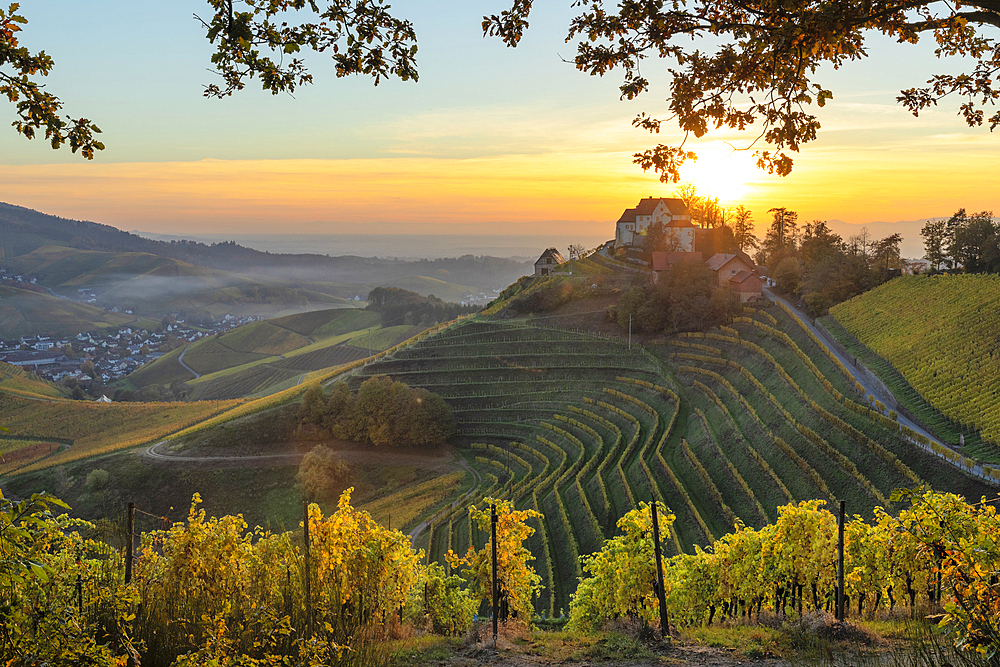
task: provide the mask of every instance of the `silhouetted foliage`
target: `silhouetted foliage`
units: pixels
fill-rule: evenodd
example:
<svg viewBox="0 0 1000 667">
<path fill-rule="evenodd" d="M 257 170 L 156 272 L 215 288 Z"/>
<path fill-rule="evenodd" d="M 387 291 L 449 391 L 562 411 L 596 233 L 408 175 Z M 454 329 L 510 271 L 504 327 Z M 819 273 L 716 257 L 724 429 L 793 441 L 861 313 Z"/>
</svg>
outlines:
<svg viewBox="0 0 1000 667">
<path fill-rule="evenodd" d="M 391 326 L 405 324 L 427 326 L 437 323 L 451 320 L 461 315 L 477 312 L 481 307 L 446 302 L 432 295 L 424 297 L 414 292 L 392 287 L 377 287 L 368 294 L 369 309 L 380 313 L 382 326 Z"/>
<path fill-rule="evenodd" d="M 926 258 L 931 262 L 931 271 L 939 271 L 943 269 L 960 269 L 966 273 L 1000 273 L 1000 222 L 994 219 L 991 211 L 984 211 L 969 215 L 963 207 L 947 220 L 932 220 L 927 222 L 921 230 L 921 235 L 924 239 Z"/>
<path fill-rule="evenodd" d="M 685 259 L 674 265 L 670 271 L 664 272 L 658 283 L 638 282 L 624 292 L 616 307 L 610 309 L 607 315 L 625 329 L 629 327 L 630 315 L 632 331 L 650 333 L 672 333 L 707 329 L 723 323 L 727 320 L 736 304 L 729 296 L 726 290 L 717 288 L 714 274 L 698 259 Z"/>
<path fill-rule="evenodd" d="M 826 222 L 818 219 L 799 227 L 796 213 L 783 208 L 771 209 L 773 220 L 766 237 L 757 254 L 756 261 L 767 266 L 770 278 L 774 280 L 779 291 L 802 299 L 810 312 L 815 315 L 823 314 L 832 306 L 873 288 L 900 274 L 903 263 L 900 253 L 901 235 L 895 234 L 879 240 L 873 239 L 866 228 L 846 240 L 831 230 Z"/>
</svg>

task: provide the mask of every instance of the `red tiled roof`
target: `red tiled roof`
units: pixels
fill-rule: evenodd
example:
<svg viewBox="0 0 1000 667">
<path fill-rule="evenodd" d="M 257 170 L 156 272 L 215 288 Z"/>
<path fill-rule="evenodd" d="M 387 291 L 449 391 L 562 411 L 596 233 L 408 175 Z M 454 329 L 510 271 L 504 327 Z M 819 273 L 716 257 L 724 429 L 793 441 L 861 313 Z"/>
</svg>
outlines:
<svg viewBox="0 0 1000 667">
<path fill-rule="evenodd" d="M 641 199 L 635 210 L 636 215 L 651 215 L 660 202 L 664 202 L 667 208 L 673 216 L 683 216 L 690 215 L 682 200 L 675 198 L 651 197 Z"/>
<path fill-rule="evenodd" d="M 625 209 L 625 210 L 617 222 L 619 223 L 626 222 L 635 222 L 636 214 L 637 210 L 633 208 Z"/>
<path fill-rule="evenodd" d="M 727 263 L 736 257 L 736 255 L 732 254 L 717 253 L 710 258 L 706 263 L 707 268 L 713 271 L 718 271 Z"/>
<path fill-rule="evenodd" d="M 690 213 L 683 201 L 676 198 L 670 198 L 665 200 L 672 215 L 677 216 L 690 216 Z"/>
<path fill-rule="evenodd" d="M 675 264 L 686 259 L 702 262 L 702 252 L 689 252 L 675 251 L 673 252 L 652 252 L 652 270 L 657 271 L 669 270 Z"/>
<path fill-rule="evenodd" d="M 743 270 L 738 273 L 734 276 L 730 278 L 730 282 L 738 283 L 742 283 L 755 274 L 747 270 Z"/>
<path fill-rule="evenodd" d="M 642 198 L 640 201 L 635 210 L 637 215 L 651 215 L 661 200 L 661 198 Z"/>
</svg>

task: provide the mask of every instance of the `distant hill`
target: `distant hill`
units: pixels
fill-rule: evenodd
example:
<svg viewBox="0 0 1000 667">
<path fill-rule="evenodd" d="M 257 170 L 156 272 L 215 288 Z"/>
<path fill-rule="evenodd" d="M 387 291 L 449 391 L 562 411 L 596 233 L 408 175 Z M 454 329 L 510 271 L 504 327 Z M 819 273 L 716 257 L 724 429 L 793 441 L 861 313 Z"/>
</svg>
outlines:
<svg viewBox="0 0 1000 667">
<path fill-rule="evenodd" d="M 124 325 L 136 322 L 136 316 L 110 312 L 95 306 L 66 300 L 46 294 L 8 287 L 0 285 L 0 336 L 7 339 L 39 334 L 63 336 Z"/>
<path fill-rule="evenodd" d="M 447 300 L 458 300 L 465 288 L 477 290 L 500 289 L 530 271 L 531 264 L 504 258 L 470 255 L 454 258 L 412 261 L 347 256 L 337 257 L 315 254 L 283 254 L 263 252 L 228 242 L 207 244 L 190 241 L 159 241 L 141 237 L 107 225 L 84 221 L 68 220 L 10 204 L 0 203 L 0 259 L 6 263 L 50 245 L 83 250 L 119 253 L 146 253 L 216 270 L 254 276 L 264 275 L 287 284 L 300 283 L 351 284 L 358 288 L 393 284 L 420 292 L 425 296 L 430 293 Z M 432 282 L 427 286 L 430 291 L 422 291 L 422 285 L 404 282 L 418 277 L 443 281 L 459 287 L 453 294 L 442 293 L 448 289 Z M 337 296 L 346 296 L 350 289 Z"/>
</svg>

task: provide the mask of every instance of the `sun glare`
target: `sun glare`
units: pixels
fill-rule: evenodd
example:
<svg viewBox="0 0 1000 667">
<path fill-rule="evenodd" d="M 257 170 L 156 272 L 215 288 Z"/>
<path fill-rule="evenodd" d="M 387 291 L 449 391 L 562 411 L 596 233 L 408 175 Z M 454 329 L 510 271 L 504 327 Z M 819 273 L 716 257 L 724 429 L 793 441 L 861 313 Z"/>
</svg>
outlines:
<svg viewBox="0 0 1000 667">
<path fill-rule="evenodd" d="M 753 182 L 759 175 L 753 154 L 746 151 L 735 151 L 726 146 L 697 149 L 698 161 L 685 164 L 681 170 L 681 179 L 694 185 L 700 195 L 718 198 L 722 204 L 735 204 L 751 190 Z"/>
</svg>

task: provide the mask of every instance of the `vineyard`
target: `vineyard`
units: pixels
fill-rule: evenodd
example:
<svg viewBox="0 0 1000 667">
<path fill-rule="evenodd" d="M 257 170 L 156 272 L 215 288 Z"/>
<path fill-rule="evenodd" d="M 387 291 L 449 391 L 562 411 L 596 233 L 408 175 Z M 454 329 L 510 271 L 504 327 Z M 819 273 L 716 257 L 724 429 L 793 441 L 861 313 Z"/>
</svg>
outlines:
<svg viewBox="0 0 1000 667">
<path fill-rule="evenodd" d="M 468 502 L 488 495 L 510 499 L 518 509 L 536 510 L 544 516 L 528 520 L 537 532 L 527 541 L 544 586 L 535 609 L 550 616 L 567 610 L 581 573 L 580 556 L 596 552 L 605 539 L 619 534 L 616 521 L 642 501 L 659 500 L 676 516 L 667 541 L 674 556 L 714 544 L 738 523 L 756 529 L 778 520 L 778 507 L 807 500 L 846 500 L 852 512 L 869 514 L 875 506 L 890 508 L 893 490 L 927 485 L 974 498 L 990 491 L 988 486 L 918 447 L 891 419 L 875 411 L 855 389 L 854 378 L 789 314 L 778 308 L 751 310 L 721 331 L 675 337 L 641 349 L 618 339 L 515 322 L 471 320 L 367 366 L 354 382 L 378 373 L 438 393 L 454 407 L 468 460 L 483 481 Z M 439 511 L 416 540 L 432 561 L 443 562 L 447 551 L 462 552 L 485 541 L 462 504 Z"/>
<path fill-rule="evenodd" d="M 842 326 L 862 343 L 893 365 L 923 400 L 954 421 L 980 431 L 986 445 L 976 448 L 975 454 L 989 461 L 1000 461 L 1000 329 L 997 325 L 1000 311 L 1000 278 L 994 275 L 958 275 L 926 277 L 903 276 L 831 309 L 831 313 Z"/>
<path fill-rule="evenodd" d="M 47 381 L 20 367 L 0 362 L 0 390 L 28 397 L 41 398 L 68 398 L 67 391 Z"/>
<path fill-rule="evenodd" d="M 187 383 L 193 400 L 223 400 L 259 396 L 280 391 L 296 384 L 305 374 L 341 366 L 367 357 L 370 351 L 378 353 L 394 346 L 419 332 L 421 328 L 405 325 L 381 328 L 378 313 L 348 308 L 303 313 L 245 325 L 223 335 L 205 339 L 171 352 L 153 363 L 142 367 L 128 377 L 135 387 L 183 381 Z M 201 376 L 196 378 L 180 363 L 183 351 L 183 364 Z"/>
<path fill-rule="evenodd" d="M 355 511 L 348 489 L 334 512 L 324 517 L 313 504 L 301 529 L 287 534 L 249 528 L 240 516 L 208 517 L 194 503 L 186 521 L 146 534 L 132 570 L 110 536 L 91 540 L 97 526 L 48 514 L 50 499 L 0 500 L 0 532 L 10 529 L 15 516 L 37 517 L 15 534 L 16 593 L 29 603 L 0 618 L 5 652 L 39 662 L 66 655 L 109 667 L 131 656 L 148 665 L 225 664 L 235 656 L 246 656 L 245 664 L 383 664 L 374 653 L 400 623 L 444 633 L 465 631 L 488 598 L 490 517 L 485 504 L 499 504 L 499 578 L 511 609 L 551 617 L 569 614 L 570 629 L 591 632 L 615 617 L 658 619 L 650 506 L 657 503 L 665 552 L 664 603 L 674 626 L 699 626 L 721 618 L 799 617 L 809 609 L 832 610 L 836 596 L 836 501 L 847 501 L 845 568 L 847 603 L 854 619 L 887 607 L 923 614 L 941 603 L 957 638 L 973 649 L 1000 645 L 995 574 L 1000 524 L 990 504 L 969 505 L 943 490 L 975 500 L 996 490 L 968 472 L 975 462 L 908 431 L 860 392 L 853 376 L 789 310 L 769 306 L 746 309 L 725 327 L 630 345 L 619 337 L 542 326 L 525 320 L 490 321 L 476 316 L 423 333 L 414 342 L 381 352 L 371 363 L 345 362 L 355 389 L 370 376 L 383 375 L 440 394 L 456 411 L 462 468 L 385 487 Z M 216 431 L 256 428 L 253 415 L 278 407 L 293 419 L 302 384 L 254 401 L 101 405 L 41 397 L 30 376 L 12 371 L 5 378 L 22 392 L 0 394 L 0 419 L 11 431 L 0 443 L 0 454 L 20 472 L 152 442 L 168 436 L 195 441 Z M 259 361 L 242 370 L 241 383 L 291 382 L 305 370 L 272 376 L 282 363 L 333 354 L 359 354 L 368 334 L 341 332 L 338 344 L 316 347 L 279 361 Z M 413 329 L 381 330 L 383 347 Z M 289 328 L 291 336 L 268 328 L 270 345 L 302 334 Z M 224 372 L 204 376 L 206 388 L 227 380 Z M 276 411 L 256 416 L 274 422 Z"/>
<path fill-rule="evenodd" d="M 0 465 L 0 474 L 19 473 L 152 443 L 240 405 L 238 401 L 183 403 L 102 403 L 65 400 L 42 400 L 4 392 L 0 396 L 0 421 L 9 431 L 10 437 L 23 442 L 23 447 L 4 451 L 5 462 Z M 56 443 L 59 447 L 41 446 L 47 443 Z"/>
<path fill-rule="evenodd" d="M 464 634 L 498 591 L 518 620 L 528 616 L 542 577 L 531 567 L 531 521 L 547 523 L 548 517 L 531 508 L 516 510 L 510 500 L 483 498 L 490 507 L 461 505 L 473 535 L 484 536 L 461 556 L 449 548 L 445 560 L 458 576 L 432 561 L 405 536 L 351 506 L 351 489 L 345 490 L 334 513 L 324 517 L 316 504 L 307 506 L 301 531 L 279 533 L 248 527 L 241 516 L 207 517 L 196 493 L 186 520 L 143 534 L 137 554 L 131 544 L 132 508 L 124 518 L 126 543 L 116 549 L 113 534 L 92 523 L 53 514 L 62 502 L 43 494 L 12 503 L 0 495 L 0 534 L 5 537 L 6 584 L 0 591 L 7 613 L 0 617 L 0 648 L 13 664 L 88 664 L 110 667 L 131 661 L 153 667 L 238 664 L 393 665 L 380 647 L 415 628 L 442 634 Z M 873 519 L 828 512 L 820 499 L 777 507 L 776 519 L 758 528 L 739 525 L 715 541 L 712 549 L 672 555 L 660 570 L 658 555 L 654 561 L 652 503 L 641 502 L 616 522 L 616 533 L 583 560 L 566 627 L 572 632 L 599 632 L 608 621 L 625 617 L 652 623 L 669 615 L 673 629 L 709 626 L 715 620 L 746 623 L 800 619 L 810 610 L 834 610 L 856 621 L 884 606 L 911 617 L 937 609 L 961 655 L 961 664 L 988 665 L 1000 643 L 995 576 L 1000 525 L 995 508 L 984 502 L 971 506 L 955 495 L 930 492 L 896 494 L 906 505 L 893 515 L 876 508 Z M 414 487 L 412 499 L 436 485 L 458 483 L 456 474 Z M 677 517 L 656 500 L 661 527 L 669 532 Z M 565 509 L 557 499 L 559 522 L 567 522 Z M 543 535 L 542 546 L 549 550 L 553 541 Z M 492 612 L 507 616 L 503 605 Z"/>
</svg>

